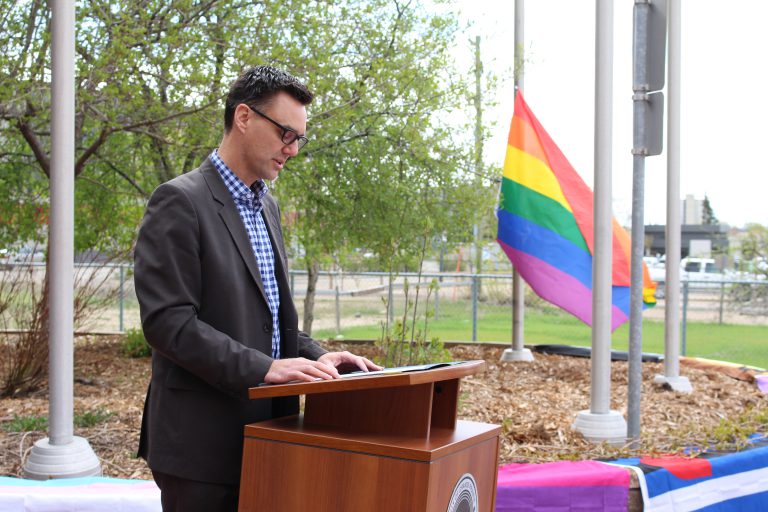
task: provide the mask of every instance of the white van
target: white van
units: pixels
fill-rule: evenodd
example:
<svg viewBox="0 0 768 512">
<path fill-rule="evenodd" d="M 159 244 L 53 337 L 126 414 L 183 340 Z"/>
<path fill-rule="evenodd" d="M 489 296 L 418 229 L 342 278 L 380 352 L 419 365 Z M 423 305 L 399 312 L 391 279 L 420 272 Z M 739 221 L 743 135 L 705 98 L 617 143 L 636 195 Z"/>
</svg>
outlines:
<svg viewBox="0 0 768 512">
<path fill-rule="evenodd" d="M 702 258 L 689 257 L 681 259 L 681 281 L 689 281 L 691 287 L 700 287 L 715 286 L 724 280 L 724 274 L 716 267 L 715 260 L 710 258 Z M 716 283 L 707 284 L 714 281 Z"/>
</svg>

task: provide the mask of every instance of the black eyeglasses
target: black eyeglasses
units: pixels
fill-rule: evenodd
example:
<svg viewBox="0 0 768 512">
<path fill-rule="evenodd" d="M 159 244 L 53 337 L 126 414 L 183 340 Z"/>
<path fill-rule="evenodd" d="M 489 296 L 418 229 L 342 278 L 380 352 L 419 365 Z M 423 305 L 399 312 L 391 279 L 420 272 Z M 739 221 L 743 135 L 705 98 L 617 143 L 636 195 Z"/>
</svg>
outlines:
<svg viewBox="0 0 768 512">
<path fill-rule="evenodd" d="M 273 124 L 282 130 L 281 140 L 285 145 L 289 145 L 294 142 L 298 142 L 298 150 L 301 150 L 309 141 L 307 137 L 298 134 L 296 131 L 281 124 L 272 119 L 252 106 L 248 105 L 249 108 L 255 113 Z"/>
</svg>

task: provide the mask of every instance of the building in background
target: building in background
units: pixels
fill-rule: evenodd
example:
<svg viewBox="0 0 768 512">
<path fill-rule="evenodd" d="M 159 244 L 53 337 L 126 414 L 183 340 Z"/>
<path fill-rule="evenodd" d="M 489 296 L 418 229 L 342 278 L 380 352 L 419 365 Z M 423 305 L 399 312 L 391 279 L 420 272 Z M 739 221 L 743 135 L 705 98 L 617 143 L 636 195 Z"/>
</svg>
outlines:
<svg viewBox="0 0 768 512">
<path fill-rule="evenodd" d="M 691 257 L 702 258 L 715 258 L 720 269 L 726 265 L 729 246 L 729 225 L 719 223 L 713 214 L 707 198 L 698 199 L 689 194 L 681 203 L 681 258 Z M 651 256 L 666 255 L 665 234 L 665 225 L 646 225 L 645 230 L 646 237 L 645 244 L 645 254 Z"/>
<path fill-rule="evenodd" d="M 699 225 L 703 224 L 703 200 L 695 199 L 693 195 L 688 194 L 682 202 L 681 223 L 683 225 Z"/>
</svg>

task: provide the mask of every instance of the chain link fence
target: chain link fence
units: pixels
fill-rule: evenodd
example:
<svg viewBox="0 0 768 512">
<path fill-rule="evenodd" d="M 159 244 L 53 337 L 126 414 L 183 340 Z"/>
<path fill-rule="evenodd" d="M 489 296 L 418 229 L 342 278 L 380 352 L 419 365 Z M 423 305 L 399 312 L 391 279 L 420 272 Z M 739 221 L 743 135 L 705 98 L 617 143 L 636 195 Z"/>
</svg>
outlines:
<svg viewBox="0 0 768 512">
<path fill-rule="evenodd" d="M 476 341 L 481 330 L 483 313 L 492 308 L 509 307 L 511 323 L 512 277 L 509 273 L 482 274 L 447 272 L 401 273 L 391 277 L 387 272 L 346 272 L 339 270 L 320 272 L 316 290 L 313 331 L 340 332 L 342 328 L 357 325 L 377 325 L 388 318 L 393 322 L 405 309 L 405 288 L 411 301 L 419 294 L 422 308 L 427 298 L 427 288 L 433 280 L 438 286 L 428 299 L 434 320 L 457 315 L 468 325 L 466 340 L 455 341 Z M 725 280 L 721 281 L 686 281 L 681 283 L 681 313 L 684 327 L 687 321 L 719 323 L 768 325 L 768 280 Z M 133 284 L 133 265 L 127 264 L 79 264 L 75 265 L 76 283 L 97 281 L 102 283 L 97 293 L 89 298 L 94 309 L 75 329 L 80 333 L 95 333 L 114 334 L 140 328 L 139 308 Z M 6 264 L 0 270 L 0 307 L 9 294 L 16 294 L 16 301 L 23 301 L 33 283 L 39 289 L 45 275 L 45 263 L 21 264 Z M 290 287 L 301 319 L 303 311 L 303 302 L 307 286 L 307 272 L 292 269 L 289 273 Z M 659 321 L 664 319 L 664 283 L 660 282 L 657 307 L 644 312 L 644 318 Z M 23 328 L 18 321 L 8 317 L 7 311 L 0 309 L 1 329 L 7 331 Z M 529 291 L 526 297 L 527 307 L 542 308 L 542 301 Z"/>
</svg>

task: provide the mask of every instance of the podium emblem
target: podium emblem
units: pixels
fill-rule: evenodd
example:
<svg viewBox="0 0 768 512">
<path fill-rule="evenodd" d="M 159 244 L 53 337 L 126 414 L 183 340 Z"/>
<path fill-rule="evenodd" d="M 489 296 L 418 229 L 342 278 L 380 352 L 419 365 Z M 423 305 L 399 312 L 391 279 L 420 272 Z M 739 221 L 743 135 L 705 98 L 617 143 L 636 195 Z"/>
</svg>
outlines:
<svg viewBox="0 0 768 512">
<path fill-rule="evenodd" d="M 453 490 L 447 512 L 477 512 L 478 508 L 478 498 L 476 482 L 473 476 L 469 473 L 464 473 L 459 479 Z"/>
</svg>

